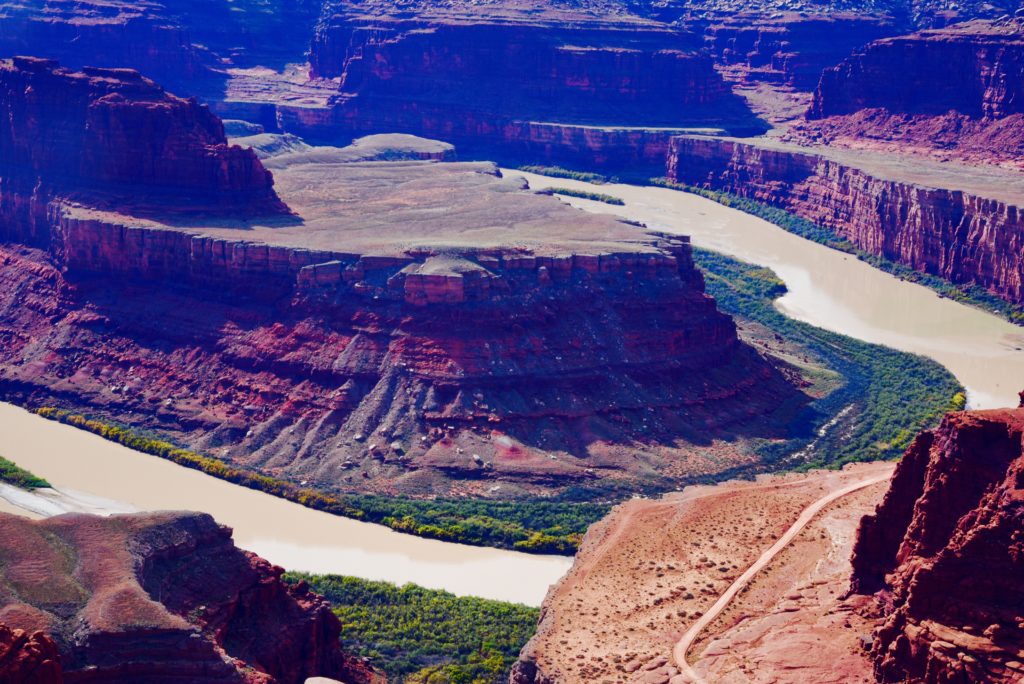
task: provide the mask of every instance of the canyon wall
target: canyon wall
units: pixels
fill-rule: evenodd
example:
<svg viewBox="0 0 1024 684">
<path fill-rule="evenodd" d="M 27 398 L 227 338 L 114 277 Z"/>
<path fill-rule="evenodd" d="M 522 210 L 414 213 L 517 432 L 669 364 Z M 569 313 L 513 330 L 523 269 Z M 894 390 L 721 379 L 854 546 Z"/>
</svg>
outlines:
<svg viewBox="0 0 1024 684">
<path fill-rule="evenodd" d="M 877 593 L 884 615 L 871 647 L 878 682 L 970 682 L 1019 681 L 1024 672 L 1018 656 L 1024 646 L 1024 610 L 1022 534 L 1024 527 L 1024 409 L 951 413 L 936 430 L 919 435 L 898 466 L 888 493 L 873 515 L 863 518 L 853 554 L 853 590 L 860 593 Z"/>
<path fill-rule="evenodd" d="M 813 119 L 854 113 L 862 109 L 883 108 L 896 113 L 942 115 L 952 110 L 977 118 L 996 119 L 1024 112 L 1024 34 L 1015 21 L 1005 23 L 975 22 L 943 29 L 884 39 L 870 44 L 836 65 L 823 72 L 807 117 Z"/>
<path fill-rule="evenodd" d="M 812 91 L 818 84 L 823 70 L 836 64 L 852 51 L 877 39 L 898 32 L 900 26 L 888 15 L 871 16 L 837 12 L 826 15 L 810 15 L 803 13 L 779 13 L 770 17 L 761 14 L 743 13 L 711 19 L 704 33 L 706 45 L 717 63 L 736 70 L 744 83 L 769 83 L 788 86 L 804 91 Z"/>
<path fill-rule="evenodd" d="M 219 119 L 196 101 L 177 98 L 134 71 L 87 68 L 83 73 L 61 69 L 54 61 L 17 57 L 0 62 L 0 117 L 7 123 L 0 127 L 0 192 L 4 197 L 0 210 L 7 217 L 23 209 L 15 206 L 14 193 L 39 196 L 57 194 L 80 196 L 87 193 L 115 196 L 117 206 L 176 208 L 185 212 L 218 211 L 246 215 L 285 211 L 273 190 L 273 180 L 252 151 L 228 145 Z"/>
<path fill-rule="evenodd" d="M 280 579 L 282 570 L 232 544 L 230 529 L 217 525 L 208 515 L 193 513 L 153 513 L 105 517 L 70 514 L 34 522 L 4 513 L 0 519 L 0 547 L 4 556 L 3 579 L 12 590 L 0 599 L 0 620 L 15 630 L 45 633 L 32 637 L 42 651 L 46 643 L 56 643 L 61 667 L 47 675 L 55 682 L 179 681 L 301 684 L 310 676 L 324 676 L 361 684 L 381 679 L 363 663 L 340 650 L 341 626 L 324 599 L 301 585 L 289 586 Z"/>
<path fill-rule="evenodd" d="M 668 176 L 675 182 L 732 193 L 781 207 L 828 229 L 866 251 L 958 283 L 977 284 L 1011 302 L 1024 303 L 1024 213 L 1016 204 L 956 190 L 926 187 L 909 180 L 899 181 L 799 148 L 750 144 L 733 140 L 690 137 L 674 138 L 669 158 Z"/>
</svg>

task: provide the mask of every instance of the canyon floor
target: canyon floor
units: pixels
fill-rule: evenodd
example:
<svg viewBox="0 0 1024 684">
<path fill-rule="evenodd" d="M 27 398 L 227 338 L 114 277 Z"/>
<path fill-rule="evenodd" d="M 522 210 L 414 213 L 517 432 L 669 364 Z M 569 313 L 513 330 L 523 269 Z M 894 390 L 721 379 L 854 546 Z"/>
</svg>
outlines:
<svg viewBox="0 0 1024 684">
<path fill-rule="evenodd" d="M 823 497 L 859 482 L 878 480 L 875 484 L 842 497 L 824 508 L 738 595 L 689 650 L 696 678 L 717 682 L 835 682 L 870 681 L 871 665 L 859 637 L 869 637 L 872 624 L 857 612 L 860 603 L 842 600 L 848 586 L 851 550 L 859 517 L 872 511 L 885 490 L 892 463 L 855 464 L 843 470 L 762 477 L 753 482 L 730 482 L 708 487 L 693 487 L 657 500 L 637 499 L 622 504 L 588 532 L 572 571 L 548 594 L 537 634 L 524 651 L 523 658 L 552 681 L 679 683 L 686 681 L 671 653 L 682 635 L 760 555 L 781 537 L 804 509 Z"/>
</svg>

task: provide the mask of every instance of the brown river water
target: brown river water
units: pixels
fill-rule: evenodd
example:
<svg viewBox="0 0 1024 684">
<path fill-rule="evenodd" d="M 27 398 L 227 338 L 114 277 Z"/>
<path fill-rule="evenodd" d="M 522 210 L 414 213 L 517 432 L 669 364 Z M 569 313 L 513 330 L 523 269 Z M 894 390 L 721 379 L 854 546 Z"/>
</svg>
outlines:
<svg viewBox="0 0 1024 684">
<path fill-rule="evenodd" d="M 249 490 L 131 450 L 82 431 L 38 417 L 10 405 L 0 404 L 0 453 L 55 485 L 56 491 L 31 494 L 0 486 L 0 510 L 39 516 L 71 511 L 110 512 L 177 509 L 202 510 L 234 529 L 236 543 L 288 569 L 342 574 L 443 589 L 454 593 L 539 605 L 546 591 L 571 565 L 571 558 L 534 555 L 434 541 L 396 533 L 384 527 L 328 515 L 253 490 Z M 506 170 L 527 178 L 533 187 L 569 187 L 621 197 L 624 207 L 567 197 L 568 202 L 587 211 L 610 213 L 641 221 L 658 230 L 692 236 L 694 244 L 774 269 L 790 290 L 776 305 L 792 317 L 850 336 L 931 357 L 948 368 L 967 387 L 971 407 L 1017 406 L 1017 392 L 1024 388 L 1024 330 L 983 311 L 943 299 L 931 291 L 876 270 L 854 258 L 792 235 L 769 223 L 701 197 L 661 188 L 611 184 L 600 186 Z"/>
</svg>

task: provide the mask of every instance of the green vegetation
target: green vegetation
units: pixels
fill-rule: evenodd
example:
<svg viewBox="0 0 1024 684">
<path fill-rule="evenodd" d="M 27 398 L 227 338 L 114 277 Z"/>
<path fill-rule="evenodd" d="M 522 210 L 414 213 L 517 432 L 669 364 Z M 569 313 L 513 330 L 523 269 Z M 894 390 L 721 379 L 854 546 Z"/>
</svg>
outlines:
<svg viewBox="0 0 1024 684">
<path fill-rule="evenodd" d="M 782 209 L 757 201 L 722 192 L 673 183 L 665 179 L 651 179 L 653 184 L 693 193 L 763 219 L 801 237 L 852 255 L 878 269 L 905 280 L 923 285 L 945 297 L 992 312 L 1020 325 L 1024 325 L 1024 307 L 1007 302 L 977 285 L 958 285 L 938 276 L 927 274 L 891 260 L 866 252 L 830 230 Z"/>
<path fill-rule="evenodd" d="M 933 426 L 945 412 L 964 408 L 962 388 L 952 375 L 937 363 L 926 358 L 863 342 L 788 318 L 775 308 L 771 302 L 785 292 L 785 285 L 771 270 L 739 261 L 715 252 L 694 249 L 695 262 L 705 273 L 708 293 L 715 297 L 721 310 L 762 325 L 810 351 L 828 366 L 843 375 L 844 385 L 815 403 L 807 422 L 816 429 L 831 417 L 842 415 L 841 419 L 813 441 L 813 450 L 802 453 L 800 463 L 787 464 L 785 456 L 806 447 L 806 439 L 764 445 L 761 450 L 767 461 L 804 468 L 841 465 L 849 462 L 899 457 L 919 430 Z M 849 405 L 854 408 L 842 413 Z"/>
<path fill-rule="evenodd" d="M 169 442 L 122 427 L 52 407 L 36 409 L 38 415 L 82 429 L 137 451 L 159 457 L 233 483 L 286 499 L 317 510 L 385 525 L 397 530 L 419 536 L 468 544 L 512 549 L 534 553 L 573 554 L 589 524 L 601 518 L 609 509 L 608 505 L 570 501 L 496 502 L 477 500 L 424 500 L 383 496 L 329 493 L 298 485 L 286 480 L 235 467 L 223 461 L 181 448 Z"/>
<path fill-rule="evenodd" d="M 49 487 L 51 486 L 47 481 L 21 468 L 14 463 L 0 456 L 0 481 L 23 489 L 30 490 Z"/>
<path fill-rule="evenodd" d="M 610 179 L 606 176 L 596 173 L 572 170 L 557 166 L 528 165 L 518 167 L 518 170 L 530 173 L 558 178 L 563 178 L 592 183 L 601 184 L 607 182 L 614 182 L 614 179 Z"/>
<path fill-rule="evenodd" d="M 284 577 L 288 582 L 307 581 L 313 590 L 328 598 L 343 625 L 342 640 L 349 651 L 368 658 L 374 666 L 386 672 L 390 681 L 423 684 L 488 684 L 508 681 L 509 671 L 522 647 L 534 632 L 540 611 L 522 605 L 475 598 L 457 597 L 447 592 L 426 589 L 413 585 L 398 587 L 392 584 L 338 576 L 313 576 L 288 572 Z"/>
<path fill-rule="evenodd" d="M 607 204 L 620 206 L 624 205 L 624 201 L 616 197 L 600 193 L 583 191 L 566 188 L 550 188 L 540 191 L 545 194 L 556 194 L 602 202 Z"/>
</svg>

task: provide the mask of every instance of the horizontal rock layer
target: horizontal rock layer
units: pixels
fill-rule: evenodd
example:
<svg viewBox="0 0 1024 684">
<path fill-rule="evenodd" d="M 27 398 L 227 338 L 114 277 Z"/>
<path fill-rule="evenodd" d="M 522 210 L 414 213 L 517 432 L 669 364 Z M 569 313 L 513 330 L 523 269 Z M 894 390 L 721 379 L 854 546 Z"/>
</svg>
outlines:
<svg viewBox="0 0 1024 684">
<path fill-rule="evenodd" d="M 853 590 L 862 593 L 877 592 L 885 615 L 871 647 L 878 682 L 1019 682 L 1024 670 L 1019 657 L 1024 644 L 1024 551 L 1024 409 L 950 414 L 935 431 L 920 434 L 900 462 L 888 493 L 874 514 L 863 519 L 853 554 Z"/>
<path fill-rule="evenodd" d="M 50 636 L 32 636 L 41 653 L 50 639 L 56 643 L 64 675 L 58 669 L 50 681 L 81 682 L 170 681 L 302 684 L 308 677 L 321 675 L 358 683 L 375 681 L 378 677 L 361 662 L 340 652 L 341 627 L 326 602 L 303 586 L 288 586 L 279 579 L 283 570 L 233 546 L 230 530 L 216 524 L 207 514 L 157 513 L 101 517 L 71 514 L 35 522 L 5 514 L 0 517 L 0 545 L 4 559 L 3 582 L 11 591 L 0 597 L 0 620 L 17 630 L 39 630 Z"/>
<path fill-rule="evenodd" d="M 135 71 L 88 68 L 83 72 L 70 72 L 47 60 L 17 57 L 0 63 L 0 117 L 7 123 L 0 128 L 0 186 L 26 193 L 102 194 L 117 199 L 118 205 L 156 206 L 184 211 L 227 211 L 249 214 L 281 212 L 283 207 L 273 191 L 273 180 L 252 151 L 227 145 L 221 122 L 203 105 L 171 95 Z M 0 212 L 10 214 L 10 206 L 2 206 Z"/>
<path fill-rule="evenodd" d="M 944 29 L 885 39 L 871 43 L 837 65 L 824 71 L 807 116 L 812 119 L 851 114 L 863 109 L 882 108 L 892 112 L 912 114 L 943 115 L 951 110 L 977 118 L 996 119 L 1024 112 L 1024 31 L 1018 23 L 1010 21 L 1005 23 L 973 22 Z"/>
<path fill-rule="evenodd" d="M 674 138 L 669 157 L 668 177 L 677 182 L 720 190 L 779 206 L 827 228 L 866 251 L 958 283 L 977 284 L 1012 302 L 1024 303 L 1024 212 L 1017 205 L 960 191 L 925 187 L 909 182 L 891 180 L 808 151 L 760 146 L 737 141 L 692 137 Z"/>
</svg>

